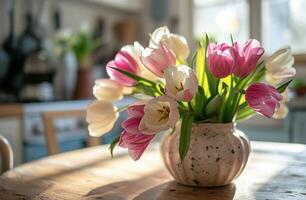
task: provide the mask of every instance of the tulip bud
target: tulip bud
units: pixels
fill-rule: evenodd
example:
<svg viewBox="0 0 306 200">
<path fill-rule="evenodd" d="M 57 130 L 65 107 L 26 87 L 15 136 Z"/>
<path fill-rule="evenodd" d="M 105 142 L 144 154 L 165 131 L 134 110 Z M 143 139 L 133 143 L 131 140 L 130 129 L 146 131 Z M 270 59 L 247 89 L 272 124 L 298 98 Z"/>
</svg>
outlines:
<svg viewBox="0 0 306 200">
<path fill-rule="evenodd" d="M 183 65 L 179 66 L 174 66 L 170 67 L 165 70 L 165 76 L 166 84 L 165 89 L 166 95 L 178 101 L 191 101 L 194 95 L 197 93 L 198 89 L 198 81 L 196 76 L 193 70 L 187 66 Z"/>
<path fill-rule="evenodd" d="M 113 127 L 119 115 L 116 108 L 112 105 L 112 103 L 107 101 L 101 100 L 97 101 L 93 101 L 87 108 L 87 113 L 86 120 L 89 124 L 88 128 L 90 136 L 94 136 L 98 137 L 101 136 L 110 131 Z"/>
<path fill-rule="evenodd" d="M 123 98 L 123 89 L 122 85 L 115 81 L 110 79 L 99 79 L 95 81 L 95 84 L 93 88 L 93 93 L 97 100 L 104 100 L 112 102 L 115 101 L 119 100 Z"/>
<path fill-rule="evenodd" d="M 146 48 L 142 53 L 141 59 L 146 68 L 148 69 L 157 76 L 162 77 L 164 76 L 164 70 L 167 68 L 176 64 L 176 59 L 174 54 L 172 50 L 169 49 L 169 48 L 162 44 L 161 43 L 158 49 L 148 48 Z"/>
<path fill-rule="evenodd" d="M 162 97 L 157 97 L 149 101 L 146 105 L 144 109 L 144 115 L 140 123 L 140 129 L 143 133 L 148 134 L 157 133 L 161 131 L 165 131 L 169 129 L 174 127 L 179 118 L 179 113 L 178 106 L 177 102 L 176 102 L 170 98 L 165 96 L 160 96 Z"/>
<path fill-rule="evenodd" d="M 254 83 L 247 88 L 245 95 L 246 100 L 248 104 L 254 111 L 258 112 L 258 113 L 270 118 L 274 115 L 275 111 L 280 107 L 280 101 L 282 100 L 282 96 L 276 89 L 276 88 L 270 85 L 263 83 Z"/>
<path fill-rule="evenodd" d="M 166 27 L 161 27 L 155 30 L 151 35 L 151 39 L 149 45 L 149 47 L 153 48 L 157 48 L 158 47 L 160 43 L 162 43 L 166 44 L 168 48 L 172 50 L 177 58 L 182 59 L 186 59 L 188 56 L 190 52 L 186 39 L 182 36 L 170 33 L 169 29 L 165 26 Z"/>
<path fill-rule="evenodd" d="M 235 66 L 233 69 L 233 73 L 237 76 L 240 77 L 244 77 L 248 75 L 255 70 L 257 63 L 263 54 L 264 50 L 261 46 L 260 48 L 260 44 L 257 40 L 253 39 L 249 39 L 245 44 L 240 44 L 239 42 L 235 42 L 234 45 Z"/>
<path fill-rule="evenodd" d="M 208 46 L 208 68 L 209 70 L 213 75 L 214 76 L 218 78 L 223 78 L 231 74 L 234 64 L 234 60 L 232 54 L 232 48 L 226 44 L 224 43 L 220 44 L 210 43 Z"/>
<path fill-rule="evenodd" d="M 118 68 L 135 74 L 140 75 L 140 67 L 136 61 L 128 52 L 124 51 L 119 51 L 116 55 L 114 60 L 108 62 L 106 66 L 106 70 L 111 79 L 118 82 L 119 83 L 124 86 L 131 86 L 135 84 L 135 80 L 132 79 L 128 77 L 120 72 L 112 68 Z"/>
</svg>

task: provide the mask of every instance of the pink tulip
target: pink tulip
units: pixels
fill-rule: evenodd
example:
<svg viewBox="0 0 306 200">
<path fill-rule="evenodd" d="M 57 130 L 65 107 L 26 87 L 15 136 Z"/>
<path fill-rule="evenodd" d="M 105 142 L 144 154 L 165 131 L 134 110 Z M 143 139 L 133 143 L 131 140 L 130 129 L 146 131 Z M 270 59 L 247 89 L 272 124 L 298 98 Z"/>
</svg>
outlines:
<svg viewBox="0 0 306 200">
<path fill-rule="evenodd" d="M 139 75 L 140 73 L 140 67 L 134 58 L 126 51 L 119 51 L 116 55 L 114 60 L 111 61 L 107 63 L 106 68 L 107 72 L 110 77 L 110 79 L 117 81 L 119 83 L 124 86 L 131 86 L 135 84 L 135 81 L 132 79 L 113 69 L 111 68 L 116 68 L 120 69 Z"/>
<path fill-rule="evenodd" d="M 162 77 L 163 77 L 164 71 L 167 68 L 176 64 L 176 58 L 174 52 L 163 44 L 161 42 L 159 46 L 157 49 L 148 47 L 142 53 L 141 59 L 146 68 L 147 68 L 153 73 L 157 76 Z"/>
<path fill-rule="evenodd" d="M 280 101 L 282 100 L 282 96 L 273 86 L 263 83 L 254 83 L 247 88 L 245 96 L 247 102 L 250 107 L 255 111 L 267 117 L 271 118 L 280 105 Z"/>
<path fill-rule="evenodd" d="M 240 77 L 244 77 L 248 75 L 253 71 L 255 70 L 258 61 L 264 53 L 264 50 L 261 46 L 260 48 L 260 44 L 257 40 L 253 39 L 249 39 L 245 44 L 240 44 L 242 43 L 236 42 L 234 44 L 235 66 L 233 72 L 236 76 Z"/>
<path fill-rule="evenodd" d="M 223 78 L 231 74 L 234 65 L 234 61 L 232 53 L 232 47 L 231 47 L 224 43 L 220 44 L 210 43 L 208 47 L 208 68 L 209 70 L 213 75 L 214 76 L 218 78 Z"/>
<path fill-rule="evenodd" d="M 129 154 L 132 158 L 134 160 L 138 160 L 141 156 L 147 147 L 150 142 L 154 137 L 156 135 L 152 134 L 148 135 L 142 133 L 139 129 L 139 125 L 142 118 L 144 114 L 144 108 L 145 104 L 138 103 L 131 105 L 128 109 L 128 119 L 123 122 L 122 126 L 124 130 L 121 135 L 120 137 L 119 146 L 120 146 L 124 148 L 128 148 Z"/>
</svg>

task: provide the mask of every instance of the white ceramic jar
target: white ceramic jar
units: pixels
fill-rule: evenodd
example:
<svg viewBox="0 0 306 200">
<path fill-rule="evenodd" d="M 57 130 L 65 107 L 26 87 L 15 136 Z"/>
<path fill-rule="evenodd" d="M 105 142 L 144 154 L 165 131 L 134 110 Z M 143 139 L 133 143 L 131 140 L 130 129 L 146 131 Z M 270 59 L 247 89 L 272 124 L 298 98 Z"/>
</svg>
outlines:
<svg viewBox="0 0 306 200">
<path fill-rule="evenodd" d="M 177 182 L 185 185 L 201 187 L 221 186 L 229 184 L 239 176 L 245 167 L 250 153 L 250 144 L 248 139 L 245 134 L 235 128 L 237 127 L 232 123 L 221 124 L 215 123 L 194 123 L 192 126 L 192 130 L 190 140 L 190 146 L 187 154 L 182 163 L 179 154 L 179 146 L 180 126 L 179 122 L 173 133 L 166 133 L 161 141 L 161 147 L 160 147 L 162 158 L 167 169 Z"/>
</svg>

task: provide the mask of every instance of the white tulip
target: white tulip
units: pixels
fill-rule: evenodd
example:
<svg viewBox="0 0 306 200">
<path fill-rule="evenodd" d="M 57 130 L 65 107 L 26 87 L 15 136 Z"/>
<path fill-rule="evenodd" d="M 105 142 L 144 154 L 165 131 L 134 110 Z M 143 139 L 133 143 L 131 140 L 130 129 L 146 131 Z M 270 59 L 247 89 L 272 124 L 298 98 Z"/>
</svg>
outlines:
<svg viewBox="0 0 306 200">
<path fill-rule="evenodd" d="M 266 74 L 266 78 L 268 82 L 273 84 L 275 85 L 281 82 L 285 79 L 291 78 L 291 77 L 295 76 L 296 72 L 296 70 L 293 66 L 294 62 L 294 58 L 292 55 L 290 47 L 285 47 L 278 50 L 269 57 L 266 61 L 266 70 L 267 70 Z"/>
<path fill-rule="evenodd" d="M 284 102 L 280 102 L 280 106 L 276 112 L 274 113 L 273 118 L 276 119 L 282 119 L 286 117 L 288 113 L 289 112 L 287 107 L 285 103 Z"/>
<path fill-rule="evenodd" d="M 101 100 L 111 101 L 111 102 L 119 100 L 123 98 L 123 95 L 124 89 L 122 85 L 115 81 L 110 79 L 99 79 L 95 81 L 95 84 L 93 88 L 93 93 L 96 98 L 96 99 Z"/>
<path fill-rule="evenodd" d="M 141 54 L 144 49 L 144 48 L 139 42 L 135 41 L 133 45 L 126 45 L 121 48 L 122 51 L 125 51 L 129 53 L 136 61 L 139 65 L 142 65 L 142 63 L 140 59 Z"/>
<path fill-rule="evenodd" d="M 86 120 L 89 124 L 88 129 L 91 136 L 99 137 L 110 131 L 113 127 L 115 123 L 118 118 L 119 114 L 117 111 L 116 107 L 113 106 L 111 102 L 101 100 L 97 101 L 93 101 L 87 108 L 87 113 Z"/>
<path fill-rule="evenodd" d="M 170 98 L 165 96 L 160 96 L 162 97 L 158 97 L 151 100 L 145 105 L 144 110 L 144 115 L 140 123 L 139 127 L 142 132 L 146 134 L 155 134 L 161 131 L 164 131 L 174 127 L 179 118 L 179 113 L 178 106 L 177 102 L 176 102 Z"/>
<path fill-rule="evenodd" d="M 143 64 L 140 58 L 143 51 L 144 51 L 144 47 L 138 42 L 137 41 L 132 45 L 126 45 L 121 48 L 122 51 L 127 51 L 136 61 L 140 67 L 142 77 L 152 81 L 155 81 L 159 79 L 159 78 L 146 68 Z"/>
<path fill-rule="evenodd" d="M 290 101 L 289 100 L 289 89 L 287 88 L 282 94 L 283 97 L 280 103 L 280 107 L 278 109 L 274 114 L 273 117 L 275 119 L 282 119 L 286 117 L 289 111 L 288 107 L 286 106 L 286 102 Z"/>
<path fill-rule="evenodd" d="M 197 93 L 198 89 L 198 81 L 196 76 L 193 70 L 187 66 L 183 65 L 179 66 L 176 66 L 170 67 L 165 70 L 165 79 L 166 83 L 165 90 L 166 95 L 178 101 L 191 101 L 194 95 Z"/>
<path fill-rule="evenodd" d="M 175 54 L 177 58 L 182 59 L 186 59 L 188 56 L 190 52 L 186 39 L 182 36 L 170 33 L 169 29 L 165 26 L 157 29 L 151 34 L 151 38 L 150 40 L 149 47 L 154 48 L 158 48 L 160 42 L 162 42 L 167 45 L 168 48 L 172 49 Z"/>
</svg>

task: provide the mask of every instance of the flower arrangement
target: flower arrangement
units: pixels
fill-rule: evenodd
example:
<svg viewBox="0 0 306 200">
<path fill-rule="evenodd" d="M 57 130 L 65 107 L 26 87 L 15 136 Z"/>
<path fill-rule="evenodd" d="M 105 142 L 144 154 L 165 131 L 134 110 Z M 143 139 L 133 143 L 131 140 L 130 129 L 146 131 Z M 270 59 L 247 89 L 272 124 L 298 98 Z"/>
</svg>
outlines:
<svg viewBox="0 0 306 200">
<path fill-rule="evenodd" d="M 174 129 L 177 122 L 182 120 L 179 145 L 179 154 L 182 161 L 188 151 L 192 123 L 226 123 L 244 120 L 258 113 L 270 118 L 281 118 L 286 114 L 285 98 L 282 96 L 296 72 L 292 66 L 294 61 L 289 47 L 282 48 L 269 57 L 263 57 L 264 50 L 256 39 L 250 39 L 244 43 L 235 42 L 231 36 L 231 44 L 221 43 L 210 43 L 208 35 L 200 41 L 196 52 L 191 56 L 185 37 L 170 33 L 167 27 L 162 27 L 155 30 L 150 36 L 149 46 L 145 49 L 137 42 L 132 45 L 123 46 L 114 59 L 107 64 L 106 69 L 110 78 L 97 80 L 93 89 L 94 96 L 98 99 L 88 106 L 87 115 L 87 120 L 89 124 L 89 131 L 92 136 L 100 136 L 111 130 L 121 111 L 127 110 L 128 117 L 122 124 L 123 131 L 120 136 L 115 139 L 110 146 L 111 155 L 116 145 L 128 149 L 130 157 L 135 160 L 139 159 L 156 134 Z M 132 95 L 138 99 L 137 103 L 120 108 L 113 107 L 112 102 L 122 99 L 124 95 Z"/>
</svg>

